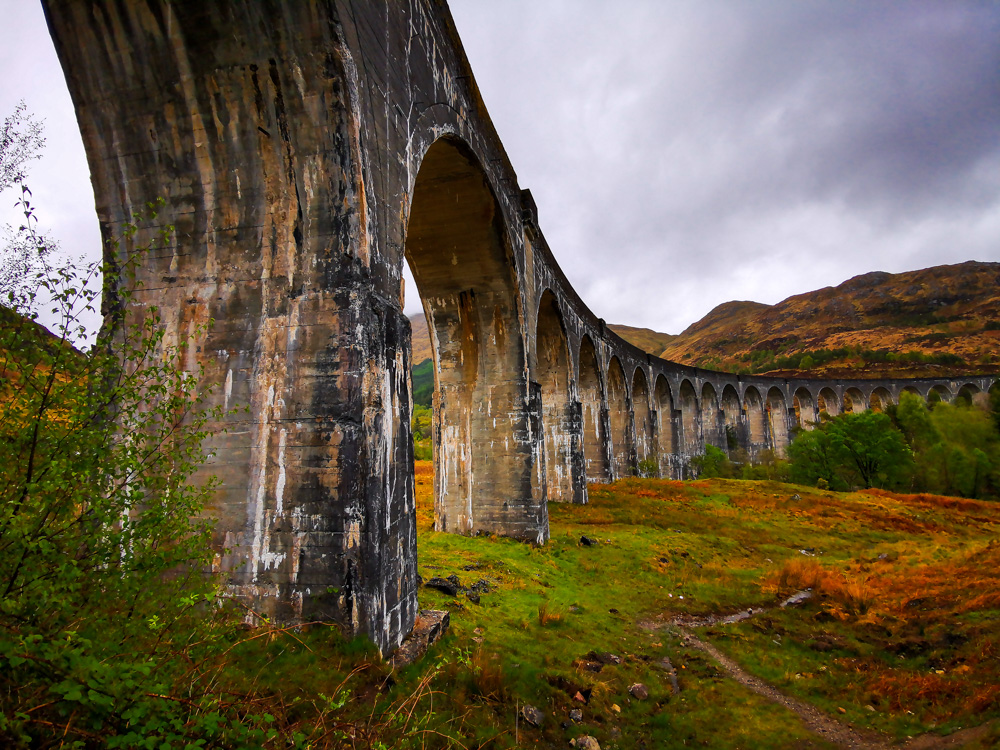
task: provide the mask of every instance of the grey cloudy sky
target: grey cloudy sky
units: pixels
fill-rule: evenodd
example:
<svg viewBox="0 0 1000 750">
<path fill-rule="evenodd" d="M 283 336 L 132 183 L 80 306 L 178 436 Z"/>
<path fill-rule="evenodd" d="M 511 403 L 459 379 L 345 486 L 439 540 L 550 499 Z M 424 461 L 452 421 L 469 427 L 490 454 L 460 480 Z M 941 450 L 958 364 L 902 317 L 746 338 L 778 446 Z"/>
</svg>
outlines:
<svg viewBox="0 0 1000 750">
<path fill-rule="evenodd" d="M 533 191 L 543 231 L 566 274 L 591 308 L 606 320 L 676 333 L 727 299 L 750 299 L 770 303 L 872 270 L 901 271 L 967 260 L 1000 260 L 1000 4 L 991 0 L 878 0 L 862 2 L 803 0 L 451 0 L 452 11 L 491 116 L 523 186 Z M 65 87 L 38 6 L 29 0 L 0 0 L 4 23 L 0 31 L 0 114 L 7 114 L 21 97 L 46 121 L 49 146 L 31 180 L 44 220 L 69 251 L 82 252 L 99 242 L 86 166 Z M 3 208 L 14 201 L 9 192 L 0 197 Z"/>
</svg>

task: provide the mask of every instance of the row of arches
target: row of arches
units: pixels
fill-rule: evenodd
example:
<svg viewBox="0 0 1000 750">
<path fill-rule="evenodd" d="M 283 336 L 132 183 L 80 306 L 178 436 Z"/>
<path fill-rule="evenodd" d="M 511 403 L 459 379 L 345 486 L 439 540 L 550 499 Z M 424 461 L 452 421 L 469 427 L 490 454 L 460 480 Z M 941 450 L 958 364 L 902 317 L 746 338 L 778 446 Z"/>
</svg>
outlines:
<svg viewBox="0 0 1000 750">
<path fill-rule="evenodd" d="M 544 502 L 586 502 L 587 482 L 610 480 L 642 472 L 680 479 L 689 471 L 690 459 L 712 444 L 738 460 L 755 461 L 766 451 L 783 455 L 796 428 L 809 429 L 822 413 L 886 409 L 901 393 L 896 386 L 777 381 L 698 371 L 634 356 L 597 331 L 578 330 L 583 321 L 564 311 L 565 297 L 547 288 L 537 297 L 533 335 L 521 325 L 533 315 L 521 308 L 523 282 L 501 207 L 474 153 L 457 139 L 445 137 L 434 142 L 424 155 L 414 188 L 404 250 L 430 326 L 435 364 L 435 483 L 437 528 L 466 533 L 483 529 L 543 540 L 547 523 Z M 975 397 L 977 387 L 967 383 L 955 392 L 943 383 L 905 386 L 926 398 Z"/>
<path fill-rule="evenodd" d="M 927 399 L 977 401 L 987 393 L 976 383 L 948 384 L 941 382 L 904 385 L 808 383 L 796 386 L 793 382 L 747 382 L 718 372 L 714 382 L 688 377 L 669 378 L 660 372 L 651 385 L 646 367 L 640 364 L 627 368 L 619 357 L 611 354 L 603 368 L 593 340 L 586 334 L 581 337 L 574 373 L 566 331 L 555 295 L 549 290 L 543 294 L 537 320 L 536 371 L 541 394 L 548 500 L 585 502 L 585 482 L 605 481 L 643 472 L 681 479 L 689 470 L 690 457 L 705 452 L 705 445 L 713 445 L 742 460 L 754 461 L 766 450 L 783 456 L 796 428 L 811 430 L 823 413 L 833 416 L 849 412 L 884 411 L 906 391 Z M 573 479 L 573 449 L 579 441 L 581 478 Z"/>
</svg>

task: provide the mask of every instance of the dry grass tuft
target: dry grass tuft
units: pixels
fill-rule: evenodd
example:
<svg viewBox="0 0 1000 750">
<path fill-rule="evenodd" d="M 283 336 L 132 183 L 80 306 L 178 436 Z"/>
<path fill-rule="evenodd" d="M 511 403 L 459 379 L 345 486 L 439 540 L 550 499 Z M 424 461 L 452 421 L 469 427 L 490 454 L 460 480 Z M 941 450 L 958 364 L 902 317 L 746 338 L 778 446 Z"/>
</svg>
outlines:
<svg viewBox="0 0 1000 750">
<path fill-rule="evenodd" d="M 563 617 L 562 613 L 550 612 L 548 602 L 543 602 L 540 606 L 538 612 L 538 621 L 541 627 L 547 627 L 550 625 L 561 623 Z"/>
</svg>

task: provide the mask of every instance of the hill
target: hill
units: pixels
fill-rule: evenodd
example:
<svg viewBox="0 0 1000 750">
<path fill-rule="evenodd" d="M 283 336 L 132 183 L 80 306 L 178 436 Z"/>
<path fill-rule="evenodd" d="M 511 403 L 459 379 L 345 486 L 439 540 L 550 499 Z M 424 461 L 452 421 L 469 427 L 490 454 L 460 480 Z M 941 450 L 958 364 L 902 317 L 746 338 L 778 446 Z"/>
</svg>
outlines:
<svg viewBox="0 0 1000 750">
<path fill-rule="evenodd" d="M 409 317 L 411 325 L 411 367 L 415 367 L 432 358 L 432 353 L 431 344 L 427 322 L 423 312 Z"/>
<path fill-rule="evenodd" d="M 677 335 L 657 332 L 647 328 L 640 328 L 618 324 L 607 324 L 609 328 L 622 338 L 635 346 L 652 353 L 662 351 L 669 346 L 672 341 L 676 339 Z"/>
<path fill-rule="evenodd" d="M 771 306 L 753 302 L 730 302 L 719 306 L 672 340 L 664 349 L 650 352 L 678 362 L 726 371 L 794 375 L 807 373 L 829 377 L 912 377 L 998 371 L 1000 360 L 1000 263 L 970 262 L 896 274 L 873 272 L 857 276 L 839 285 L 797 295 Z"/>
</svg>

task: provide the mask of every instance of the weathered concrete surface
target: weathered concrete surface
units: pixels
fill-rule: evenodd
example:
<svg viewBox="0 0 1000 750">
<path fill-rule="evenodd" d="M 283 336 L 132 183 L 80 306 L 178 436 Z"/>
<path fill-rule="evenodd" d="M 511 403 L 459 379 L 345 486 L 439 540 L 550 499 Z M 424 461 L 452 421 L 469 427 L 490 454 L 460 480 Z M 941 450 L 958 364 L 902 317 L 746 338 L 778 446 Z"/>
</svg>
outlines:
<svg viewBox="0 0 1000 750">
<path fill-rule="evenodd" d="M 541 544 L 548 536 L 547 501 L 586 502 L 588 480 L 612 480 L 651 465 L 660 475 L 682 477 L 707 443 L 750 456 L 785 450 L 792 426 L 822 411 L 883 407 L 903 390 L 985 393 L 993 378 L 902 382 L 797 381 L 740 377 L 690 368 L 651 357 L 612 334 L 575 294 L 547 246 L 530 193 L 522 190 L 484 107 L 447 7 L 441 0 L 217 0 L 45 0 L 47 18 L 72 94 L 89 160 L 102 232 L 108 241 L 147 201 L 166 200 L 157 222 L 107 258 L 145 244 L 161 226 L 175 226 L 172 243 L 143 257 L 131 314 L 158 306 L 168 342 L 184 342 L 186 369 L 205 368 L 200 385 L 210 404 L 239 409 L 213 427 L 211 471 L 224 483 L 215 500 L 217 567 L 252 608 L 279 620 L 328 619 L 372 637 L 383 650 L 393 650 L 413 626 L 417 611 L 409 375 L 409 323 L 403 315 L 402 263 L 411 263 L 434 347 L 436 526 L 443 531 L 500 533 Z"/>
</svg>

